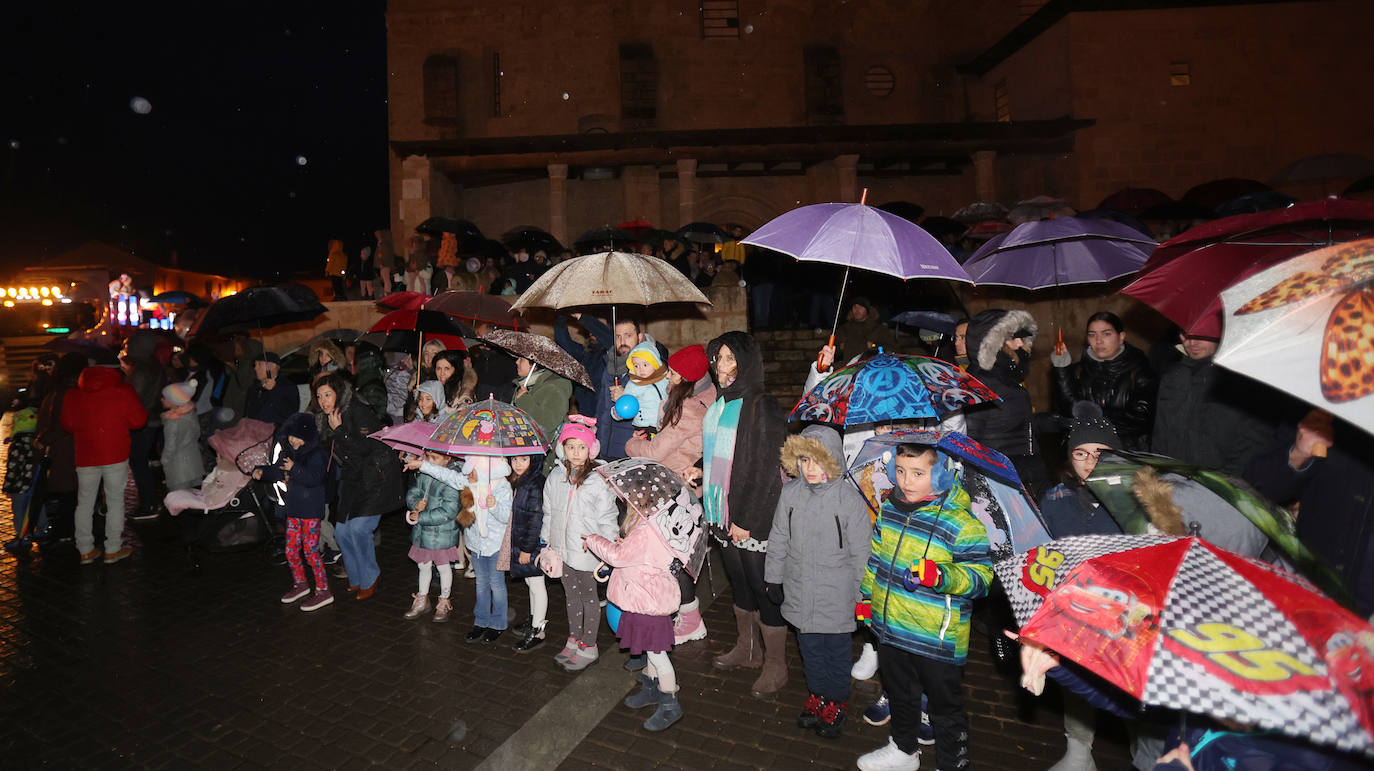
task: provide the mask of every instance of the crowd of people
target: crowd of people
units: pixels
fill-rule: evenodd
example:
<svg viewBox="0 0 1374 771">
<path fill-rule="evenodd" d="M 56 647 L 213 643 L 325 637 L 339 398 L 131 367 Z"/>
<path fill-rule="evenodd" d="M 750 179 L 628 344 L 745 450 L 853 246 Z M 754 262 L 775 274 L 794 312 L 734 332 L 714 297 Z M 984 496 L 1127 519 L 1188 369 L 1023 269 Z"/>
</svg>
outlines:
<svg viewBox="0 0 1374 771">
<path fill-rule="evenodd" d="M 1066 345 L 1051 352 L 1054 412 L 1036 415 L 1026 385 L 1037 322 L 1024 310 L 993 308 L 963 320 L 929 350 L 913 336 L 904 339 L 963 367 L 1002 398 L 929 422 L 895 421 L 843 429 L 813 423 L 798 432 L 763 382 L 767 353 L 753 335 L 738 330 L 670 352 L 633 317 L 607 322 L 583 313 L 557 319 L 554 339 L 585 367 L 595 388 L 579 386 L 537 362 L 486 345 L 455 352 L 432 340 L 415 356 L 322 339 L 310 348 L 306 382 L 295 383 L 281 371 L 282 358 L 248 337 L 178 349 L 153 335 L 134 335 L 116 367 L 90 366 L 80 353 L 40 361 L 15 418 L 5 485 L 19 512 L 37 512 L 36 541 L 73 544 L 83 564 L 125 560 L 132 551 L 123 541 L 126 477 L 138 490 L 133 522 L 164 518 L 161 493 L 194 487 L 213 462 L 210 435 L 247 417 L 277 427 L 274 453 L 252 478 L 285 488 L 272 507 L 283 531 L 291 584 L 280 601 L 312 612 L 336 602 L 330 570 L 357 601 L 374 597 L 380 576 L 399 567 L 377 564 L 374 535 L 382 516 L 399 512 L 411 527 L 410 558 L 419 574 L 403 616 L 443 623 L 463 614 L 452 604 L 455 573 L 476 582 L 467 643 L 492 646 L 504 637 L 511 617 L 507 583 L 524 583 L 530 609 L 509 645 L 517 653 L 535 652 L 550 638 L 548 581 L 562 583 L 568 632 L 554 663 L 572 673 L 599 662 L 600 581 L 619 616 L 615 630 L 640 687 L 624 701 L 632 709 L 654 707 L 645 730 L 663 731 L 683 716 L 671 649 L 706 636 L 693 581 L 633 507 L 623 505 L 596 466 L 625 456 L 653 459 L 681 477 L 693 496 L 731 585 L 735 628 L 722 633 L 733 644 L 712 662 L 720 670 L 756 670 L 755 696 L 775 694 L 787 683 L 786 640 L 795 632 L 808 692 L 797 724 L 832 740 L 843 735 L 853 679 L 881 678 L 882 698 L 861 710 L 864 721 L 890 727 L 890 742 L 857 758 L 861 769 L 917 769 L 920 746 L 933 744 L 936 768 L 967 768 L 972 758 L 962 677 L 974 623 L 999 642 L 1012 624 L 994 583 L 989 542 L 955 463 L 925 443 L 899 443 L 881 470 L 890 491 L 874 508 L 844 474 L 865 437 L 910 427 L 960 431 L 1009 458 L 1054 537 L 1121 531 L 1085 483 L 1103 451 L 1151 451 L 1243 478 L 1275 502 L 1298 510 L 1298 535 L 1349 587 L 1363 616 L 1374 613 L 1374 542 L 1364 506 L 1374 488 L 1369 436 L 1216 368 L 1216 339 L 1181 336 L 1174 357 L 1148 355 L 1112 312 L 1091 315 L 1077 361 Z M 372 436 L 389 423 L 441 423 L 491 392 L 526 412 L 552 442 L 547 452 L 502 459 L 397 452 Z M 850 305 L 834 346 L 825 346 L 807 372 L 813 384 L 841 364 L 900 348 L 874 307 L 861 298 Z M 1201 537 L 1252 557 L 1273 559 L 1266 536 L 1246 523 L 1190 509 L 1171 517 L 1163 508 L 1151 525 L 1160 532 Z M 1065 685 L 1066 754 L 1055 769 L 1091 769 L 1096 701 Z M 1142 719 L 1137 734 L 1137 767 L 1151 768 L 1167 748 L 1162 725 Z M 1028 665 L 1078 684 L 1082 673 L 1030 646 L 1021 649 Z M 103 544 L 91 533 L 100 490 L 106 519 Z M 632 395 L 639 408 L 623 414 L 617 405 Z M 26 554 L 28 536 L 6 546 Z"/>
</svg>

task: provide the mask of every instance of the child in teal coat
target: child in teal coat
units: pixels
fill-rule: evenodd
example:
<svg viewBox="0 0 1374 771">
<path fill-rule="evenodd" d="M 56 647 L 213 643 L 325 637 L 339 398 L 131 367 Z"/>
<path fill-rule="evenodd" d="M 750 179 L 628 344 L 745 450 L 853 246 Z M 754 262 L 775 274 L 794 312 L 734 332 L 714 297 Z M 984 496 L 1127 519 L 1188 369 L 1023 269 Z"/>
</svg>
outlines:
<svg viewBox="0 0 1374 771">
<path fill-rule="evenodd" d="M 440 580 L 440 597 L 435 607 L 434 623 L 447 622 L 452 611 L 450 596 L 452 584 L 452 563 L 461 557 L 457 548 L 459 533 L 460 491 L 420 469 L 406 497 L 407 522 L 412 525 L 412 546 L 408 555 L 419 565 L 419 585 L 405 618 L 413 620 L 429 610 L 429 596 L 433 569 L 437 564 Z M 450 456 L 426 450 L 426 461 L 437 466 L 447 467 L 452 460 Z"/>
</svg>

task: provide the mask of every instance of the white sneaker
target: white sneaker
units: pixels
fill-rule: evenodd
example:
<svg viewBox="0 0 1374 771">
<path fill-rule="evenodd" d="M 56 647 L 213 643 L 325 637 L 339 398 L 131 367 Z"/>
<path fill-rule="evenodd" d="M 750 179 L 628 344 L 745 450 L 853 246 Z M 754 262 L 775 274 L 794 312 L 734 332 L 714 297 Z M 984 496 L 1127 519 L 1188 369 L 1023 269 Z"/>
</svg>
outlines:
<svg viewBox="0 0 1374 771">
<path fill-rule="evenodd" d="M 878 660 L 875 648 L 870 643 L 865 642 L 860 656 L 851 669 L 851 675 L 853 679 L 862 681 L 872 679 L 876 674 L 878 667 Z"/>
<path fill-rule="evenodd" d="M 857 767 L 862 771 L 918 771 L 920 767 L 920 753 L 907 754 L 898 748 L 890 737 L 888 744 L 883 747 L 861 756 L 857 761 Z"/>
</svg>

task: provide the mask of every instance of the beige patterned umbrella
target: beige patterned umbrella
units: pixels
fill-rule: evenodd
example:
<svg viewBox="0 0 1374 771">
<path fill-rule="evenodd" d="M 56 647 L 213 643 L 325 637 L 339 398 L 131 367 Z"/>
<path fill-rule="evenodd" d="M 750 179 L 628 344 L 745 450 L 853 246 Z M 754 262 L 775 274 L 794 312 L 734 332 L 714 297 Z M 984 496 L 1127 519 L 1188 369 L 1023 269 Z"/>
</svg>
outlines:
<svg viewBox="0 0 1374 771">
<path fill-rule="evenodd" d="M 576 306 L 629 304 L 643 306 L 675 302 L 711 304 L 701 291 L 686 277 L 669 263 L 658 258 L 622 252 L 611 251 L 578 257 L 555 266 L 541 277 L 511 306 L 511 310 L 539 307 L 556 309 Z"/>
</svg>

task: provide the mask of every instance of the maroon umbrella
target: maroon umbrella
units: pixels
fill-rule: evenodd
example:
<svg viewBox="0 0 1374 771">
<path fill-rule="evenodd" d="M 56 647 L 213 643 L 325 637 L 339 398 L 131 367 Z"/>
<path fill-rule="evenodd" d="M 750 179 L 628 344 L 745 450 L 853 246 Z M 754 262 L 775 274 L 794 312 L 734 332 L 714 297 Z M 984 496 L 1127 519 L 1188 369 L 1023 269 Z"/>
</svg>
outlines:
<svg viewBox="0 0 1374 771">
<path fill-rule="evenodd" d="M 1223 218 L 1191 229 L 1157 247 L 1134 282 L 1122 290 L 1159 311 L 1189 333 L 1209 337 L 1221 337 L 1221 315 L 1220 292 L 1243 278 L 1294 255 L 1334 243 L 1370 236 L 1374 231 L 1374 203 L 1333 199 L 1324 199 L 1280 209 Z"/>
<path fill-rule="evenodd" d="M 1135 215 L 1149 208 L 1173 202 L 1170 196 L 1163 192 L 1156 189 L 1142 188 L 1125 188 L 1103 199 L 1098 205 L 1097 209 L 1109 209 L 1126 212 Z"/>
<path fill-rule="evenodd" d="M 436 295 L 424 304 L 424 309 L 441 311 L 471 324 L 484 323 L 505 328 L 518 329 L 526 326 L 510 308 L 510 301 L 503 296 L 493 295 L 473 291 L 451 290 Z"/>
</svg>

